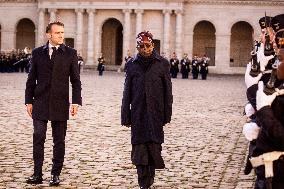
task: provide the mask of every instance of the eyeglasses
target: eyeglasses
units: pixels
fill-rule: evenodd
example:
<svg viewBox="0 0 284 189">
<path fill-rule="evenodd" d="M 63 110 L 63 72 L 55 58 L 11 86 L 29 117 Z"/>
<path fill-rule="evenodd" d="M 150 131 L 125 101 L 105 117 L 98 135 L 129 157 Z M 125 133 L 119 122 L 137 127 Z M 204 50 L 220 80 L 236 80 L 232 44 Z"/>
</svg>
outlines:
<svg viewBox="0 0 284 189">
<path fill-rule="evenodd" d="M 145 48 L 146 45 L 146 48 L 149 48 L 153 45 L 149 43 L 145 43 L 147 44 L 138 44 L 137 47 L 141 48 Z"/>
</svg>

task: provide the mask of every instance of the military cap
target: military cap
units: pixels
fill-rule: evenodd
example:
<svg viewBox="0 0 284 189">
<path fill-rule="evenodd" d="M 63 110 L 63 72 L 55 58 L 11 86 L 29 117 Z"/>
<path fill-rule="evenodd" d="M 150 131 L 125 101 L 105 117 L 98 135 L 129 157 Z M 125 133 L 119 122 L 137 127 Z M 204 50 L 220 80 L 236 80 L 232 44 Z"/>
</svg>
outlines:
<svg viewBox="0 0 284 189">
<path fill-rule="evenodd" d="M 272 18 L 271 23 L 272 27 L 275 32 L 277 32 L 282 29 L 284 29 L 284 14 L 279 14 L 281 15 L 277 15 Z"/>
<path fill-rule="evenodd" d="M 277 47 L 281 49 L 282 48 L 284 48 L 284 30 L 282 31 L 278 31 L 275 36 L 275 41 L 277 45 Z"/>
<path fill-rule="evenodd" d="M 261 18 L 260 17 L 259 22 L 261 29 L 265 29 L 267 27 L 271 27 L 271 23 L 272 17 L 266 16 Z"/>
</svg>

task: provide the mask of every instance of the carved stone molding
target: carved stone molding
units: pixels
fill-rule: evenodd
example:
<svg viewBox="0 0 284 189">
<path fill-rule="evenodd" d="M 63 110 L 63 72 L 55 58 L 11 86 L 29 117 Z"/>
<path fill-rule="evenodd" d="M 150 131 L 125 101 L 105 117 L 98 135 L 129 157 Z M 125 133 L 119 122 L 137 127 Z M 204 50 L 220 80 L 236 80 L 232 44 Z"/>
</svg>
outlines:
<svg viewBox="0 0 284 189">
<path fill-rule="evenodd" d="M 240 5 L 273 5 L 271 6 L 278 5 L 284 5 L 284 1 L 282 0 L 186 0 L 183 2 L 193 4 L 208 4 L 212 5 L 221 4 Z"/>
<path fill-rule="evenodd" d="M 0 0 L 0 3 L 36 3 L 39 1 L 35 0 Z"/>
</svg>

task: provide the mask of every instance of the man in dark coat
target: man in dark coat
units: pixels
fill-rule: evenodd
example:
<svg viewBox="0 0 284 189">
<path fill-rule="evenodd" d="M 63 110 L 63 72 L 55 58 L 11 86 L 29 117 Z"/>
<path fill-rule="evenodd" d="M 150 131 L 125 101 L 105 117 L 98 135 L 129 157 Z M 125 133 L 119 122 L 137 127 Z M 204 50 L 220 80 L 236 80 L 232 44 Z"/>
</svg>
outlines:
<svg viewBox="0 0 284 189">
<path fill-rule="evenodd" d="M 190 59 L 189 61 L 188 56 L 185 52 L 184 55 L 183 60 L 182 58 L 180 63 L 181 65 L 181 69 L 182 79 L 188 79 L 188 75 L 190 71 Z"/>
<path fill-rule="evenodd" d="M 154 51 L 153 36 L 148 32 L 140 32 L 137 37 L 137 48 L 139 52 L 133 59 L 129 60 L 124 87 L 121 111 L 121 124 L 128 127 L 131 127 L 131 135 L 132 151 L 131 155 L 132 163 L 137 166 L 138 182 L 141 189 L 149 188 L 154 183 L 155 169 L 162 169 L 165 167 L 163 159 L 161 155 L 162 147 L 161 145 L 164 141 L 164 135 L 163 126 L 171 121 L 172 107 L 173 98 L 172 95 L 172 88 L 169 70 L 169 62 Z"/>
<path fill-rule="evenodd" d="M 33 138 L 33 149 L 34 173 L 31 177 L 27 179 L 27 183 L 32 184 L 37 184 L 42 183 L 42 168 L 44 157 L 44 145 L 46 136 L 47 122 L 51 121 L 53 141 L 53 163 L 51 173 L 51 178 L 49 184 L 51 186 L 59 185 L 60 182 L 59 177 L 64 162 L 65 146 L 65 138 L 67 127 L 67 121 L 69 118 L 69 78 L 72 85 L 72 104 L 70 110 L 72 116 L 76 115 L 78 110 L 78 105 L 81 105 L 81 84 L 78 66 L 77 51 L 63 44 L 64 36 L 64 24 L 60 22 L 53 22 L 48 24 L 46 31 L 46 35 L 49 40 L 47 44 L 38 48 L 36 48 L 32 51 L 31 66 L 32 66 L 26 83 L 25 98 L 25 102 L 28 114 L 32 117 L 34 129 Z"/>
</svg>

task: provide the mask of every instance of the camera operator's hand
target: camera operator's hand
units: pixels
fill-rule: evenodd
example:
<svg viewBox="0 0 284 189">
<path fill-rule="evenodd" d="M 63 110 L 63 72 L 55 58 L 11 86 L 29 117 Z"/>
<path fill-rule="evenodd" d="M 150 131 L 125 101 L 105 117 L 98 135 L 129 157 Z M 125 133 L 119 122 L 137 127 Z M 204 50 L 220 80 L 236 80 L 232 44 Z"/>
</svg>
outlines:
<svg viewBox="0 0 284 189">
<path fill-rule="evenodd" d="M 264 107 L 267 106 L 271 106 L 272 103 L 278 94 L 278 92 L 276 92 L 271 95 L 266 95 L 263 90 L 264 88 L 263 80 L 262 82 L 261 80 L 258 84 L 258 90 L 256 94 L 256 106 L 257 110 L 259 110 Z"/>
<path fill-rule="evenodd" d="M 247 65 L 247 67 L 245 75 L 245 83 L 247 87 L 248 88 L 255 84 L 257 84 L 262 76 L 262 73 L 261 73 L 257 76 L 256 77 L 252 77 L 250 74 L 251 68 L 251 63 L 250 61 Z"/>
<path fill-rule="evenodd" d="M 264 45 L 265 44 L 261 43 L 260 47 L 257 53 L 257 60 L 260 64 L 260 71 L 263 72 L 269 61 L 270 60 L 274 57 L 274 55 L 266 56 L 264 54 Z"/>
</svg>

